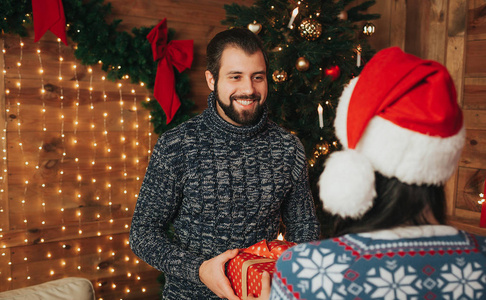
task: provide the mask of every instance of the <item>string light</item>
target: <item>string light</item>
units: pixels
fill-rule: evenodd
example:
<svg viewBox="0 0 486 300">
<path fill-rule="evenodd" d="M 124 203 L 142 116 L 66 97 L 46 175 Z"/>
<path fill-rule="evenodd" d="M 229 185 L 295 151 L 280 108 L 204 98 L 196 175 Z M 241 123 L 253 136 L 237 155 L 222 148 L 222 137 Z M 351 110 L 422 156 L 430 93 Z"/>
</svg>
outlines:
<svg viewBox="0 0 486 300">
<path fill-rule="evenodd" d="M 125 234 L 120 241 L 116 235 L 108 237 L 109 241 L 117 241 L 125 247 L 129 247 L 129 242 L 125 238 L 130 226 L 113 214 L 113 209 L 120 210 L 125 217 L 136 200 L 138 187 L 131 183 L 132 178 L 139 181 L 145 170 L 145 160 L 139 156 L 147 156 L 141 145 L 145 144 L 139 138 L 148 136 L 148 149 L 152 148 L 150 112 L 138 111 L 138 102 L 150 98 L 137 96 L 138 85 L 135 89 L 126 83 L 117 83 L 120 95 L 119 107 L 120 111 L 119 123 L 115 123 L 118 117 L 114 110 L 116 101 L 103 89 L 103 97 L 96 103 L 93 68 L 86 67 L 88 77 L 80 77 L 84 66 L 72 63 L 64 53 L 71 50 L 63 46 L 58 38 L 58 54 L 54 61 L 58 71 L 50 69 L 49 59 L 41 41 L 38 49 L 34 46 L 24 47 L 22 40 L 19 47 L 12 47 L 20 59 L 8 60 L 2 74 L 10 79 L 4 90 L 6 103 L 4 112 L 15 115 L 16 119 L 8 125 L 6 120 L 2 135 L 3 172 L 0 176 L 0 213 L 4 212 L 6 178 L 7 168 L 7 124 L 17 136 L 13 149 L 20 161 L 25 178 L 20 178 L 22 191 L 13 200 L 22 213 L 12 220 L 12 227 L 19 223 L 24 228 L 42 225 L 42 232 L 59 233 L 60 237 L 77 235 L 84 236 L 94 235 L 100 240 L 108 235 L 104 231 L 107 223 L 112 228 L 122 228 Z M 28 245 L 45 242 L 42 255 L 43 259 L 57 261 L 42 273 L 54 277 L 74 275 L 74 268 L 79 271 L 88 267 L 80 255 L 88 253 L 82 243 L 78 245 L 58 244 L 42 237 L 34 239 L 28 235 L 19 240 Z M 32 86 L 39 97 L 36 129 L 23 119 L 27 116 L 24 98 L 34 79 L 23 80 L 28 65 L 21 55 L 29 48 L 31 58 L 35 55 L 39 63 L 28 67 L 33 68 L 36 82 Z M 40 276 L 30 271 L 27 263 L 35 261 L 28 253 L 25 257 L 26 267 L 21 277 L 2 277 L 0 281 L 32 280 L 32 285 Z M 54 245 L 65 250 L 74 249 L 79 261 L 62 260 L 62 255 L 67 252 L 51 249 Z M 112 281 L 115 289 L 119 285 L 119 292 L 134 293 L 135 286 L 121 286 L 117 279 Z M 96 201 L 99 211 L 85 210 L 83 202 L 89 198 Z M 12 265 L 6 251 L 0 254 L 0 265 Z M 85 220 L 95 216 L 98 228 L 85 227 Z M 125 261 L 132 266 L 129 277 L 135 277 L 132 265 L 140 263 L 127 255 Z M 125 199 L 112 199 L 114 191 L 125 194 Z M 107 171 L 102 178 L 94 178 L 105 166 Z M 44 132 L 30 140 L 31 131 Z M 40 162 L 55 162 L 54 166 L 39 165 Z M 48 84 L 47 78 L 54 78 L 54 88 Z M 110 273 L 119 273 L 119 267 L 108 269 Z M 89 102 L 83 103 L 84 93 L 89 94 Z M 8 249 L 10 244 L 1 242 L 0 248 Z M 112 124 L 119 124 L 116 132 L 111 131 Z M 65 83 L 66 78 L 72 78 L 75 84 Z M 113 258 L 118 252 L 107 249 Z M 108 189 L 98 189 L 95 185 L 105 185 Z M 88 194 L 91 184 L 96 193 Z M 145 287 L 136 287 L 137 291 L 146 291 Z M 121 175 L 123 179 L 121 186 L 117 181 Z M 78 228 L 72 222 L 74 217 L 78 222 Z M 82 169 L 83 163 L 92 168 Z M 5 229 L 0 228 L 0 239 Z M 130 76 L 126 75 L 122 78 L 127 81 Z M 140 130 L 151 133 L 146 136 Z M 123 93 L 126 88 L 131 94 Z M 100 250 L 100 263 L 103 254 Z M 58 154 L 58 161 L 53 157 Z M 32 213 L 41 210 L 40 214 Z"/>
<path fill-rule="evenodd" d="M 125 134 L 124 119 L 124 112 L 123 105 L 124 105 L 122 89 L 121 90 L 122 85 L 120 82 L 119 86 L 120 104 L 120 120 L 121 124 L 122 144 L 122 154 L 121 154 L 123 162 L 123 170 L 124 178 L 123 182 L 124 190 L 126 190 L 127 184 L 126 176 L 127 170 L 126 159 L 125 161 L 126 156 L 125 151 L 126 153 L 126 146 L 124 134 Z M 123 202 L 127 203 L 129 198 L 125 197 L 125 201 Z M 132 93 L 134 93 L 134 90 L 132 90 Z M 110 168 L 111 170 L 111 165 Z"/>
<path fill-rule="evenodd" d="M 75 112 L 74 126 L 73 133 L 73 141 L 76 147 L 77 143 L 77 134 L 79 122 L 79 107 L 80 97 L 79 80 L 77 70 L 77 65 L 75 64 L 74 63 L 73 68 L 76 91 L 76 101 L 74 106 Z M 80 170 L 79 161 L 75 159 L 76 165 L 76 170 L 79 178 L 80 174 Z M 81 215 L 79 211 L 78 214 L 78 227 L 81 228 Z M 82 181 L 78 179 L 78 191 L 81 191 L 82 187 Z M 81 199 L 81 194 L 77 193 L 76 189 L 74 192 L 79 200 L 80 197 Z M 82 232 L 80 228 L 79 230 L 79 234 L 83 233 Z M 77 152 L 76 148 L 72 151 Z"/>
<path fill-rule="evenodd" d="M 482 199 L 478 200 L 478 204 L 482 205 L 485 201 L 484 197 L 484 193 L 479 193 L 479 198 L 480 198 Z"/>
<path fill-rule="evenodd" d="M 105 76 L 102 76 L 103 86 L 103 99 L 105 110 L 103 113 L 103 133 L 105 140 L 105 146 L 107 150 L 108 154 L 110 151 L 110 147 L 109 136 L 107 128 L 107 120 L 108 114 L 106 110 L 107 104 L 107 95 L 105 91 Z M 108 177 L 108 181 L 107 185 L 108 189 L 108 202 L 111 202 L 112 193 L 110 181 L 111 179 L 111 172 L 109 172 Z M 108 165 L 111 163 L 111 159 L 109 155 L 108 156 Z M 111 205 L 110 207 L 110 217 L 111 215 Z"/>
</svg>

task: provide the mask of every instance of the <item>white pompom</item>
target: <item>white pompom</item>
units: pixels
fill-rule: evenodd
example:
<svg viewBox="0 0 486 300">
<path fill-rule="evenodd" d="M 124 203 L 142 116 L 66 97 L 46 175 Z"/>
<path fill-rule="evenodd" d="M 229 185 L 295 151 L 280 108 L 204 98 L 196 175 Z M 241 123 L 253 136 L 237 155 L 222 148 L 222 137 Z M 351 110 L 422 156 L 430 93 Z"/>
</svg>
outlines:
<svg viewBox="0 0 486 300">
<path fill-rule="evenodd" d="M 321 175 L 318 183 L 319 187 L 319 195 L 325 210 L 331 213 L 344 217 L 359 218 L 373 206 L 373 200 L 376 196 L 374 170 L 368 159 L 363 155 L 354 150 L 345 150 L 332 153 L 326 162 L 324 171 Z"/>
</svg>

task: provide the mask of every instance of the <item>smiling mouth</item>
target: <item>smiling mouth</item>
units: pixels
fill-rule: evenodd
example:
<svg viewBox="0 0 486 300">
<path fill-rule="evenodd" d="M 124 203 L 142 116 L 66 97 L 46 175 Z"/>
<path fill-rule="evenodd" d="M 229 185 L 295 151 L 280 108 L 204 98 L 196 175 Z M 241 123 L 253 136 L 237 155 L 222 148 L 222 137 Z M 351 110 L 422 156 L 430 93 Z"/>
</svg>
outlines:
<svg viewBox="0 0 486 300">
<path fill-rule="evenodd" d="M 257 101 L 255 100 L 239 99 L 238 99 L 235 101 L 244 106 L 247 106 L 253 104 L 253 102 Z"/>
<path fill-rule="evenodd" d="M 243 106 L 247 106 L 251 105 L 255 102 L 259 101 L 260 99 L 261 98 L 255 95 L 250 95 L 252 96 L 246 96 L 238 97 L 232 96 L 231 99 L 232 100 Z"/>
</svg>

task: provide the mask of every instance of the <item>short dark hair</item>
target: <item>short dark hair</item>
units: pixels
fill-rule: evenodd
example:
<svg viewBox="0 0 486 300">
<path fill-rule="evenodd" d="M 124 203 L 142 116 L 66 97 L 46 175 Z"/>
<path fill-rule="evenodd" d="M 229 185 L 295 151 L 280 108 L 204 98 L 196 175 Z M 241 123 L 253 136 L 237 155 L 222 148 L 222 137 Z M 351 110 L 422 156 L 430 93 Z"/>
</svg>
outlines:
<svg viewBox="0 0 486 300">
<path fill-rule="evenodd" d="M 374 200 L 373 207 L 357 220 L 349 218 L 337 218 L 336 221 L 333 236 L 340 236 L 344 234 L 353 233 L 368 232 L 383 229 L 388 229 L 399 226 L 410 225 L 420 225 L 429 224 L 428 220 L 424 217 L 424 212 L 427 208 L 430 212 L 440 224 L 446 224 L 446 203 L 445 194 L 443 186 L 406 184 L 400 181 L 396 178 L 388 178 L 375 171 L 375 185 L 377 196 Z"/>
<path fill-rule="evenodd" d="M 217 82 L 221 63 L 221 58 L 223 52 L 227 46 L 233 46 L 241 49 L 248 54 L 253 54 L 258 51 L 261 51 L 264 57 L 266 68 L 268 71 L 268 57 L 262 42 L 258 36 L 246 28 L 233 28 L 220 32 L 214 36 L 207 46 L 206 59 L 207 57 L 207 70 L 209 70 Z"/>
</svg>

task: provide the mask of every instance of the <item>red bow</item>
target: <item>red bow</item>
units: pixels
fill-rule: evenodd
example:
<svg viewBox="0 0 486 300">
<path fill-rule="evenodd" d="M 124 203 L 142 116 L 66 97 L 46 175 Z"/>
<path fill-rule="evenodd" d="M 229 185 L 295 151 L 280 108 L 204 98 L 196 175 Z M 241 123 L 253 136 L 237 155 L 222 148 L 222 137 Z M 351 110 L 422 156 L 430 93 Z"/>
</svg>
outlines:
<svg viewBox="0 0 486 300">
<path fill-rule="evenodd" d="M 33 17 L 34 25 L 35 38 L 34 42 L 36 42 L 49 30 L 55 34 L 67 46 L 66 31 L 65 27 L 66 23 L 63 6 L 61 0 L 32 0 Z"/>
<path fill-rule="evenodd" d="M 180 101 L 176 93 L 175 88 L 174 67 L 180 72 L 191 67 L 193 56 L 193 40 L 170 41 L 167 45 L 167 30 L 166 19 L 163 19 L 160 23 L 153 28 L 147 36 L 147 40 L 151 43 L 154 61 L 159 60 L 158 65 L 154 88 L 154 96 L 157 100 L 166 114 L 167 120 L 167 124 L 169 124 L 180 106 Z"/>
<path fill-rule="evenodd" d="M 269 258 L 277 260 L 284 251 L 296 245 L 296 243 L 284 241 L 276 240 L 269 242 L 263 240 L 243 250 L 240 252 L 252 254 L 265 258 Z"/>
</svg>

